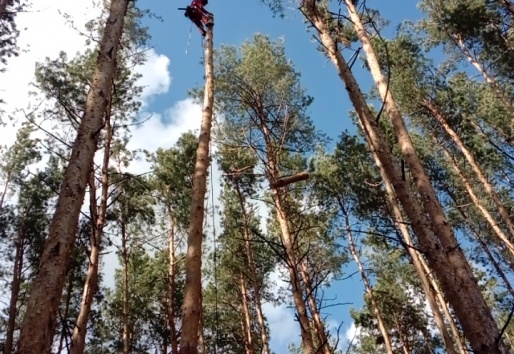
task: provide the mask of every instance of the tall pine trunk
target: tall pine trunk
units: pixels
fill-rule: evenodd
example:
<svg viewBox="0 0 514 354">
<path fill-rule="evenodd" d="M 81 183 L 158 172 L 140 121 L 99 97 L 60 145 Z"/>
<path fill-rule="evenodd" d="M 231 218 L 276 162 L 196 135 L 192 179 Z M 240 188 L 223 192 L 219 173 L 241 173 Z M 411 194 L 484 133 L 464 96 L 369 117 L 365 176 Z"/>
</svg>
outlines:
<svg viewBox="0 0 514 354">
<path fill-rule="evenodd" d="M 270 354 L 268 332 L 262 308 L 261 289 L 261 283 L 257 277 L 257 271 L 250 243 L 250 231 L 248 214 L 246 210 L 245 201 L 238 182 L 238 178 L 237 175 L 234 179 L 234 186 L 237 193 L 240 206 L 243 218 L 243 235 L 245 243 L 245 249 L 253 290 L 253 294 L 259 327 L 262 345 L 262 354 Z"/>
<path fill-rule="evenodd" d="M 514 223 L 510 217 L 510 213 L 500 199 L 491 183 L 488 181 L 471 152 L 467 149 L 463 142 L 455 131 L 451 127 L 445 117 L 435 104 L 427 100 L 424 102 L 424 106 L 428 108 L 432 115 L 441 125 L 454 142 L 464 156 L 488 195 L 496 206 L 510 233 L 511 237 L 514 237 Z"/>
<path fill-rule="evenodd" d="M 18 354 L 48 353 L 51 349 L 57 314 L 66 275 L 72 256 L 80 211 L 83 203 L 91 165 L 97 148 L 99 133 L 103 126 L 104 113 L 108 103 L 116 70 L 116 58 L 123 29 L 124 19 L 130 0 L 111 0 L 110 11 L 105 27 L 98 54 L 95 71 L 91 81 L 91 87 L 87 96 L 84 113 L 64 176 L 60 191 L 54 216 L 50 226 L 49 235 L 44 247 L 38 272 L 34 279 L 31 292 L 27 304 L 26 313 L 21 325 Z"/>
<path fill-rule="evenodd" d="M 506 353 L 502 342 L 496 343 L 499 333 L 497 326 L 485 301 L 471 269 L 449 225 L 431 186 L 422 168 L 413 168 L 414 162 L 420 162 L 411 147 L 409 135 L 400 134 L 400 144 L 404 151 L 404 155 L 415 178 L 424 204 L 427 210 L 423 210 L 409 184 L 403 180 L 400 167 L 391 153 L 391 147 L 382 134 L 347 63 L 339 51 L 326 25 L 326 19 L 317 11 L 315 0 L 304 0 L 303 5 L 304 13 L 316 28 L 328 56 L 334 63 L 339 75 L 343 81 L 363 127 L 371 148 L 378 156 L 412 225 L 412 227 L 431 266 L 441 283 L 447 299 L 455 310 L 466 335 L 477 352 L 495 354 Z M 363 44 L 367 52 L 371 49 L 368 38 L 368 42 Z M 360 37 L 367 38 L 367 33 L 360 33 Z M 396 126 L 404 124 L 403 119 Z M 393 118 L 392 111 L 387 113 Z M 376 59 L 374 65 L 369 65 L 376 68 Z M 468 311 L 471 307 L 476 311 Z"/>
<path fill-rule="evenodd" d="M 169 251 L 168 285 L 167 306 L 168 325 L 170 329 L 170 335 L 172 354 L 178 354 L 178 339 L 177 330 L 175 324 L 175 309 L 174 311 L 175 304 L 174 300 L 175 292 L 176 265 L 175 252 L 175 224 L 174 219 L 171 208 L 168 207 L 168 213 L 170 221 Z"/>
<path fill-rule="evenodd" d="M 252 335 L 252 324 L 249 304 L 247 291 L 246 284 L 243 273 L 241 273 L 239 277 L 240 289 L 241 298 L 244 318 L 244 336 L 245 348 L 246 354 L 254 354 L 254 347 Z"/>
<path fill-rule="evenodd" d="M 377 302 L 375 298 L 374 293 L 356 249 L 351 228 L 349 216 L 342 202 L 339 200 L 339 207 L 344 216 L 346 232 L 348 236 L 348 243 L 350 248 L 350 252 L 352 255 L 358 268 L 367 294 L 370 300 L 374 316 L 376 318 L 379 330 L 383 337 L 385 349 L 388 354 L 393 354 L 392 343 Z"/>
<path fill-rule="evenodd" d="M 204 206 L 208 168 L 210 163 L 209 154 L 209 146 L 211 134 L 214 95 L 213 54 L 213 27 L 209 25 L 205 39 L 205 63 L 206 79 L 205 83 L 203 113 L 198 146 L 196 153 L 196 159 L 191 202 L 190 217 L 190 222 L 188 230 L 188 243 L 185 269 L 186 277 L 184 291 L 184 299 L 182 313 L 182 327 L 180 347 L 180 354 L 198 354 L 198 341 L 200 316 L 202 309 L 201 292 L 202 242 L 203 236 Z"/>
<path fill-rule="evenodd" d="M 111 130 L 110 118 L 111 104 L 107 105 L 105 117 L 105 128 L 106 134 L 104 144 L 104 153 L 102 167 L 100 204 L 97 212 L 96 192 L 94 166 L 92 168 L 90 182 L 90 209 L 92 210 L 91 221 L 92 225 L 91 236 L 91 251 L 89 257 L 89 262 L 79 314 L 77 318 L 72 338 L 71 354 L 81 354 L 84 352 L 87 330 L 87 325 L 94 297 L 98 288 L 100 255 L 102 248 L 102 244 L 103 230 L 107 208 L 107 204 L 109 184 L 109 178 L 108 174 L 111 151 L 112 129 Z"/>
<path fill-rule="evenodd" d="M 18 307 L 19 292 L 21 287 L 22 273 L 24 254 L 24 244 L 25 240 L 23 227 L 22 226 L 18 232 L 18 236 L 16 242 L 16 249 L 14 261 L 13 278 L 11 285 L 11 294 L 8 315 L 9 313 L 4 349 L 4 354 L 11 354 L 14 346 L 14 334 L 16 327 L 16 319 L 18 311 Z"/>
</svg>

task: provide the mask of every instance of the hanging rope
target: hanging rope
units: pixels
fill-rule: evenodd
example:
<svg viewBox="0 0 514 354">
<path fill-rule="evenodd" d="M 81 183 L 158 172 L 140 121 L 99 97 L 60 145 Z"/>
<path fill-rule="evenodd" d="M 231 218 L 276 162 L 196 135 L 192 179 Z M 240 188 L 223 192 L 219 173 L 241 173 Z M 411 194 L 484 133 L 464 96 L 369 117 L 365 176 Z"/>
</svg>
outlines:
<svg viewBox="0 0 514 354">
<path fill-rule="evenodd" d="M 190 30 L 189 35 L 188 42 L 187 42 L 185 54 L 187 55 L 190 42 L 192 33 L 192 21 L 190 25 Z"/>
</svg>

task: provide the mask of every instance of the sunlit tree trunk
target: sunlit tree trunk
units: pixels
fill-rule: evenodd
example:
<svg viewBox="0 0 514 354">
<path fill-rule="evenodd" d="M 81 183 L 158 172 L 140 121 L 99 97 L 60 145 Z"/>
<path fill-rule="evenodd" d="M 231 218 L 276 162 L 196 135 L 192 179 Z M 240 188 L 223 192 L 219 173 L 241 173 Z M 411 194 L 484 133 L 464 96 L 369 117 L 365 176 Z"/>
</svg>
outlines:
<svg viewBox="0 0 514 354">
<path fill-rule="evenodd" d="M 13 349 L 14 334 L 16 327 L 16 318 L 18 311 L 18 305 L 19 293 L 21 285 L 24 254 L 24 244 L 25 240 L 23 226 L 18 231 L 18 236 L 16 242 L 16 249 L 14 261 L 13 278 L 11 285 L 11 294 L 9 307 L 7 329 L 4 347 L 4 354 L 11 354 Z"/>
<path fill-rule="evenodd" d="M 350 248 L 350 252 L 352 255 L 358 268 L 367 294 L 370 300 L 374 315 L 377 320 L 379 330 L 383 337 L 385 349 L 388 354 L 393 354 L 393 350 L 390 337 L 384 322 L 377 302 L 375 298 L 374 293 L 356 249 L 348 213 L 342 202 L 339 200 L 339 207 L 344 216 L 346 232 L 348 237 L 348 243 Z"/>
<path fill-rule="evenodd" d="M 262 308 L 261 291 L 261 284 L 257 277 L 257 272 L 252 250 L 250 245 L 249 224 L 248 226 L 249 220 L 244 199 L 240 189 L 237 176 L 234 181 L 234 185 L 237 193 L 243 218 L 244 228 L 243 233 L 245 244 L 245 249 L 248 265 L 250 272 L 250 277 L 252 282 L 253 294 L 259 327 L 262 344 L 262 354 L 270 354 L 267 329 Z"/>
<path fill-rule="evenodd" d="M 253 346 L 252 331 L 252 327 L 250 311 L 248 300 L 247 291 L 244 276 L 241 272 L 239 278 L 240 286 L 240 290 L 242 303 L 244 318 L 244 327 L 243 325 L 245 336 L 245 350 L 247 354 L 253 354 L 254 352 Z"/>
<path fill-rule="evenodd" d="M 471 268 L 461 250 L 426 174 L 414 150 L 403 120 L 388 89 L 366 33 L 351 1 L 345 0 L 367 57 L 367 61 L 380 93 L 385 103 L 386 110 L 393 124 L 403 156 L 413 176 L 423 204 L 423 209 L 410 186 L 403 180 L 400 166 L 392 156 L 389 144 L 383 137 L 375 119 L 368 106 L 353 75 L 338 48 L 327 27 L 326 19 L 320 15 L 314 0 L 304 0 L 303 6 L 304 13 L 317 30 L 328 56 L 334 63 L 342 80 L 345 82 L 347 91 L 370 142 L 372 151 L 376 152 L 392 183 L 432 269 L 440 280 L 446 295 L 457 315 L 466 335 L 474 348 L 488 354 L 506 353 L 502 342 L 496 343 L 499 334 L 499 330 L 481 293 Z M 468 308 L 476 308 L 471 313 Z"/>
<path fill-rule="evenodd" d="M 314 330 L 317 336 L 319 343 L 317 351 L 320 353 L 328 354 L 332 354 L 326 333 L 325 326 L 321 317 L 318 309 L 318 305 L 314 296 L 314 291 L 309 273 L 304 260 L 303 259 L 300 263 L 299 267 L 302 278 L 305 285 L 305 290 L 308 295 L 308 301 L 311 314 L 313 319 L 314 325 Z"/>
<path fill-rule="evenodd" d="M 41 258 L 39 270 L 32 284 L 32 289 L 27 304 L 25 316 L 22 322 L 17 354 L 49 353 L 51 349 L 58 309 L 68 267 L 71 261 L 80 211 L 83 202 L 90 171 L 89 167 L 94 159 L 100 132 L 102 128 L 104 115 L 108 102 L 116 69 L 116 58 L 129 0 L 111 0 L 110 10 L 101 41 L 94 75 L 91 80 L 90 90 L 87 96 L 84 114 L 81 120 L 76 139 L 72 149 L 68 166 L 65 171 L 55 212 Z"/>
<path fill-rule="evenodd" d="M 206 182 L 209 164 L 209 147 L 211 132 L 213 109 L 214 80 L 213 71 L 213 27 L 209 25 L 205 39 L 205 63 L 206 77 L 204 93 L 204 101 L 203 114 L 197 151 L 192 193 L 190 217 L 190 222 L 188 230 L 188 243 L 185 269 L 186 277 L 184 291 L 184 298 L 182 314 L 182 327 L 180 347 L 180 354 L 198 354 L 198 339 L 200 316 L 202 310 L 201 291 L 202 241 L 203 237 L 204 201 L 206 190 Z"/>
<path fill-rule="evenodd" d="M 97 211 L 95 176 L 94 168 L 92 168 L 89 186 L 90 186 L 90 199 L 91 221 L 92 227 L 90 240 L 91 244 L 91 251 L 89 257 L 89 264 L 86 276 L 80 310 L 73 333 L 72 340 L 71 354 L 81 354 L 84 352 L 87 329 L 87 325 L 95 293 L 97 292 L 98 286 L 100 254 L 102 247 L 102 242 L 103 230 L 107 208 L 107 204 L 109 184 L 109 178 L 108 173 L 111 149 L 112 132 L 110 118 L 111 105 L 109 104 L 106 109 L 105 120 L 105 130 L 104 153 L 102 167 L 100 204 Z"/>
<path fill-rule="evenodd" d="M 172 208 L 168 208 L 168 212 L 170 224 L 169 249 L 169 257 L 168 280 L 168 296 L 167 294 L 168 301 L 167 305 L 168 319 L 168 325 L 170 329 L 171 343 L 172 354 L 178 354 L 178 341 L 177 330 L 175 324 L 175 313 L 174 306 L 175 286 L 176 268 L 175 249 L 175 224 L 171 209 Z"/>
<path fill-rule="evenodd" d="M 490 182 L 489 182 L 471 153 L 466 147 L 458 135 L 451 127 L 448 123 L 446 118 L 434 104 L 428 100 L 423 103 L 430 111 L 451 138 L 462 153 L 473 170 L 481 184 L 482 184 L 486 192 L 496 206 L 510 233 L 511 237 L 514 237 L 514 223 L 510 217 L 510 213 L 500 199 Z"/>
</svg>

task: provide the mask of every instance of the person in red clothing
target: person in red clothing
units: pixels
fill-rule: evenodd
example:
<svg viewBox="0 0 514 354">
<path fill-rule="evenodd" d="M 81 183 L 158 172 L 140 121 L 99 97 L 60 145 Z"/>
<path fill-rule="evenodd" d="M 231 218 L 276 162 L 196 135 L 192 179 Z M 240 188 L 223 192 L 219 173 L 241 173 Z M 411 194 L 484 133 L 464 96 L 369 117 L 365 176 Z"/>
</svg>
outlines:
<svg viewBox="0 0 514 354">
<path fill-rule="evenodd" d="M 184 15 L 190 19 L 197 27 L 202 35 L 202 36 L 206 36 L 206 30 L 204 26 L 212 26 L 213 24 L 212 22 L 213 14 L 206 10 L 204 7 L 208 2 L 208 0 L 193 0 L 190 6 L 187 6 L 186 10 Z"/>
</svg>

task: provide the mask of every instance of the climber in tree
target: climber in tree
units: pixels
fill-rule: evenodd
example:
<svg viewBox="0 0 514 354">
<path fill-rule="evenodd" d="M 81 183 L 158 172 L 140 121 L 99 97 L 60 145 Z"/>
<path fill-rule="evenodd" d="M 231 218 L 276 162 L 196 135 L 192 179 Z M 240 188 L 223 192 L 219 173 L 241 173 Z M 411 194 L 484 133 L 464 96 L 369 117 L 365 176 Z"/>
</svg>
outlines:
<svg viewBox="0 0 514 354">
<path fill-rule="evenodd" d="M 208 0 L 193 0 L 190 6 L 185 9 L 185 16 L 189 18 L 197 27 L 202 35 L 202 36 L 206 36 L 206 31 L 204 25 L 208 27 L 213 25 L 212 19 L 214 15 L 203 7 L 208 4 Z"/>
</svg>

